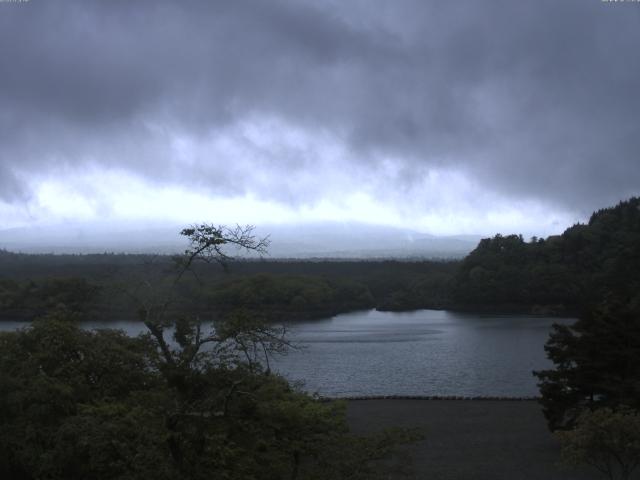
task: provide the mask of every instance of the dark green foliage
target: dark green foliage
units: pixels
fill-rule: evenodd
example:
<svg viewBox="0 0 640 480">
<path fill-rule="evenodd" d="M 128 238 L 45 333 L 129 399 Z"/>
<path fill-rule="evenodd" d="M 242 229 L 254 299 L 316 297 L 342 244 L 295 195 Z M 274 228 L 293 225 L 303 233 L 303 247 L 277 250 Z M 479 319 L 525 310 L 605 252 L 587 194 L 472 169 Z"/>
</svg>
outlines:
<svg viewBox="0 0 640 480">
<path fill-rule="evenodd" d="M 377 304 L 377 309 L 385 311 L 402 311 L 426 308 L 439 309 L 446 308 L 451 305 L 451 290 L 452 274 L 443 272 L 429 272 L 406 281 L 395 289 L 385 295 Z"/>
<path fill-rule="evenodd" d="M 224 313 L 240 308 L 253 312 L 258 312 L 269 320 L 299 319 L 328 316 L 341 312 L 362 309 L 369 309 L 375 306 L 373 297 L 366 287 L 353 281 L 343 280 L 331 281 L 323 278 L 304 276 L 279 276 L 263 274 L 238 278 L 231 281 L 220 283 L 211 288 L 209 295 L 211 307 L 216 312 Z"/>
<path fill-rule="evenodd" d="M 216 266 L 203 263 L 193 264 L 178 289 L 178 294 L 171 307 L 174 313 L 205 313 L 211 306 L 195 285 L 201 281 L 205 291 L 225 290 L 234 291 L 244 277 L 247 286 L 265 275 L 275 292 L 270 309 L 285 316 L 307 318 L 321 315 L 313 296 L 310 302 L 302 295 L 293 303 L 288 293 L 302 287 L 285 284 L 301 283 L 303 276 L 309 284 L 307 290 L 323 284 L 333 290 L 327 312 L 334 313 L 372 306 L 382 310 L 407 310 L 423 308 L 451 308 L 473 310 L 503 310 L 558 314 L 577 314 L 584 305 L 608 291 L 637 291 L 640 287 L 640 199 L 633 198 L 616 206 L 593 213 L 588 224 L 571 226 L 561 235 L 527 241 L 518 235 L 498 236 L 482 240 L 476 249 L 462 261 L 289 261 L 235 260 L 221 256 L 234 274 L 230 278 Z M 81 311 L 89 310 L 101 319 L 126 318 L 136 308 L 122 291 L 136 289 L 136 278 L 147 276 L 146 267 L 154 263 L 154 277 L 172 280 L 176 272 L 172 258 L 167 256 L 135 255 L 23 255 L 2 251 L 0 257 L 0 318 L 32 318 L 42 313 L 41 304 L 51 304 L 57 295 L 42 286 L 53 279 L 83 279 L 92 288 L 100 287 L 99 291 L 81 298 Z M 217 249 L 246 240 L 247 230 L 201 225 L 183 231 L 195 236 L 190 253 L 198 253 L 197 259 L 218 255 Z M 358 300 L 343 301 L 335 296 L 344 298 L 350 288 Z M 231 240 L 226 244 L 217 244 L 215 235 Z M 365 289 L 373 296 L 373 301 L 365 300 Z M 76 291 L 68 282 L 65 288 Z M 206 235 L 213 235 L 211 245 Z"/>
<path fill-rule="evenodd" d="M 0 320 L 33 319 L 60 303 L 67 304 L 67 310 L 77 311 L 79 318 L 106 319 L 130 319 L 139 306 L 129 293 L 139 293 L 150 278 L 157 294 L 171 287 L 173 292 L 168 311 L 174 317 L 185 314 L 210 316 L 213 307 L 229 302 L 216 300 L 216 292 L 227 291 L 238 301 L 244 298 L 250 303 L 243 308 L 250 308 L 260 293 L 241 293 L 241 287 L 260 284 L 269 290 L 269 311 L 274 318 L 291 320 L 311 318 L 374 307 L 384 310 L 407 310 L 421 308 L 442 308 L 450 304 L 450 282 L 459 262 L 341 261 L 226 261 L 231 273 L 224 273 L 218 266 L 200 262 L 191 266 L 189 271 L 175 286 L 176 265 L 169 256 L 91 255 L 22 255 L 6 253 L 0 256 Z M 303 293 L 291 298 L 293 292 Z M 320 299 L 329 301 L 320 305 Z"/>
<path fill-rule="evenodd" d="M 581 313 L 579 322 L 572 326 L 556 325 L 545 348 L 556 369 L 537 372 L 545 415 L 551 429 L 571 428 L 583 410 L 622 405 L 640 409 L 640 198 L 633 198 L 614 207 L 594 212 L 587 225 L 575 225 L 560 235 L 543 240 L 535 238 L 528 242 L 518 235 L 502 236 L 482 240 L 478 246 L 462 263 L 453 283 L 453 304 L 464 308 L 525 310 L 542 313 Z"/>
<path fill-rule="evenodd" d="M 5 315 L 13 319 L 31 319 L 56 309 L 64 310 L 79 319 L 85 318 L 92 310 L 100 294 L 101 287 L 82 278 L 72 277 L 70 278 L 52 278 L 36 282 L 29 280 L 20 283 L 10 279 L 0 280 L 0 308 Z"/>
<path fill-rule="evenodd" d="M 243 348 L 233 343 L 240 327 L 221 328 L 213 349 L 192 356 L 189 349 L 196 345 L 198 329 L 192 324 L 179 326 L 175 335 L 182 345 L 170 346 L 172 362 L 166 362 L 150 334 L 133 339 L 117 331 L 106 330 L 91 332 L 80 329 L 67 319 L 58 316 L 37 321 L 25 330 L 0 334 L 0 478 L 23 479 L 197 479 L 214 478 L 234 480 L 295 478 L 303 479 L 380 478 L 384 474 L 375 461 L 388 456 L 397 444 L 416 438 L 409 432 L 390 432 L 379 437 L 359 438 L 348 434 L 344 416 L 344 404 L 337 402 L 324 403 L 294 389 L 280 377 L 263 373 L 258 365 L 244 362 L 232 351 Z M 256 325 L 245 325 L 244 331 L 260 335 Z"/>
<path fill-rule="evenodd" d="M 520 311 L 524 310 L 557 313 L 576 313 L 585 305 L 592 303 L 594 298 L 603 298 L 605 293 L 611 291 L 628 295 L 640 289 L 640 198 L 633 198 L 611 208 L 600 210 L 592 215 L 587 225 L 576 225 L 568 229 L 562 235 L 526 242 L 520 235 L 499 236 L 482 240 L 476 249 L 465 258 L 455 279 L 453 289 L 453 304 L 464 308 L 494 309 L 505 308 Z"/>
<path fill-rule="evenodd" d="M 620 407 L 616 409 L 602 408 L 594 411 L 586 410 L 580 416 L 574 429 L 567 431 L 557 432 L 557 436 L 561 443 L 563 461 L 570 465 L 577 465 L 586 464 L 593 467 L 611 480 L 628 480 L 640 463 L 640 412 L 626 407 Z"/>
<path fill-rule="evenodd" d="M 579 303 L 584 290 L 583 277 L 570 269 L 561 255 L 557 255 L 560 240 L 554 239 L 527 244 L 522 237 L 517 235 L 503 236 L 497 235 L 491 239 L 483 239 L 478 246 L 463 262 L 454 284 L 454 302 L 462 306 L 482 308 L 504 308 L 516 310 L 531 309 L 538 305 L 562 311 L 574 309 Z"/>
<path fill-rule="evenodd" d="M 556 325 L 545 348 L 549 357 L 554 363 L 556 369 L 535 372 L 540 381 L 541 401 L 550 429 L 571 428 L 584 408 L 592 409 L 622 405 L 640 409 L 640 304 L 638 295 L 635 299 L 623 301 L 611 298 L 582 316 L 573 326 Z"/>
<path fill-rule="evenodd" d="M 130 339 L 121 333 L 112 331 L 87 332 L 79 329 L 69 322 L 58 319 L 35 321 L 29 330 L 0 334 L 0 440 L 2 455 L 0 467 L 1 478 L 121 478 L 118 466 L 126 461 L 123 455 L 134 455 L 144 444 L 140 437 L 146 429 L 159 427 L 151 422 L 145 425 L 145 407 L 132 399 L 147 396 L 161 385 L 157 376 L 151 373 L 150 364 L 155 353 L 146 339 Z M 110 440 L 120 453 L 108 453 L 99 437 L 109 434 L 108 429 L 113 429 Z M 106 465 L 99 457 L 106 455 L 111 456 Z M 154 452 L 159 457 L 163 452 Z"/>
</svg>

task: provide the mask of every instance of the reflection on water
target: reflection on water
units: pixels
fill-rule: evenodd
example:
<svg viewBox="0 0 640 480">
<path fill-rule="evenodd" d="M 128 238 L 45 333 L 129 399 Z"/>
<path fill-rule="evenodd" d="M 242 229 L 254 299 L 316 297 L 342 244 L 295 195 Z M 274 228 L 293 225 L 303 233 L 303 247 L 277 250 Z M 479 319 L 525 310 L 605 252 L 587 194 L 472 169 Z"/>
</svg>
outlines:
<svg viewBox="0 0 640 480">
<path fill-rule="evenodd" d="M 553 322 L 570 323 L 574 320 L 532 316 L 466 314 L 431 310 L 398 313 L 371 311 L 339 315 L 328 319 L 289 324 L 290 338 L 301 348 L 275 360 L 274 368 L 293 381 L 304 381 L 306 390 L 328 396 L 388 395 L 525 396 L 537 395 L 536 381 L 530 372 L 549 366 L 543 347 Z M 84 328 L 119 328 L 133 336 L 146 330 L 141 323 L 132 321 L 116 322 L 84 322 Z M 12 330 L 27 324 L 17 322 L 0 322 L 0 330 Z"/>
<path fill-rule="evenodd" d="M 292 381 L 303 380 L 307 390 L 327 396 L 389 395 L 533 396 L 538 394 L 535 377 L 530 372 L 549 366 L 543 347 L 553 322 L 569 323 L 573 320 L 533 316 L 463 314 L 444 311 L 422 310 L 402 313 L 370 311 L 339 315 L 330 319 L 300 323 L 291 325 L 291 338 L 303 348 L 276 360 L 276 369 Z"/>
</svg>

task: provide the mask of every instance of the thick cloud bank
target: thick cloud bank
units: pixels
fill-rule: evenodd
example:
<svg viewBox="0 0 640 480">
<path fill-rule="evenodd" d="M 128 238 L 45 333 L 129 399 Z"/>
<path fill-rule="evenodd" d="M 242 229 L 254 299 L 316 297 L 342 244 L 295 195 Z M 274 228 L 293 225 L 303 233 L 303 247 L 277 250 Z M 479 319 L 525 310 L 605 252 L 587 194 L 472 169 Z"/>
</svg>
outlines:
<svg viewBox="0 0 640 480">
<path fill-rule="evenodd" d="M 247 197 L 293 209 L 312 208 L 352 191 L 389 206 L 403 218 L 476 215 L 520 205 L 560 214 L 586 212 L 640 192 L 640 54 L 640 4 L 577 0 L 450 2 L 420 0 L 327 2 L 241 0 L 227 1 L 35 1 L 0 4 L 0 198 L 6 208 L 29 204 L 44 184 L 107 171 L 161 188 L 178 188 L 218 198 Z"/>
</svg>

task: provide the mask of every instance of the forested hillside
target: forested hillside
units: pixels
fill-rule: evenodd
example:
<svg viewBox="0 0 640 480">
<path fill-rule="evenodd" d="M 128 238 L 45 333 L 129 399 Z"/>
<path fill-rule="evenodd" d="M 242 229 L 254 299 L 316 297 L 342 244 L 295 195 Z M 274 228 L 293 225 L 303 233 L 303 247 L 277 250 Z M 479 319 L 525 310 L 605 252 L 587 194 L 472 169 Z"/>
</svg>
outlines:
<svg viewBox="0 0 640 480">
<path fill-rule="evenodd" d="M 567 229 L 562 235 L 541 239 L 533 238 L 528 242 L 519 235 L 497 236 L 482 241 L 462 262 L 454 281 L 452 295 L 454 305 L 462 308 L 491 309 L 499 308 L 557 313 L 576 313 L 582 305 L 587 305 L 595 298 L 601 298 L 610 292 L 639 301 L 640 283 L 640 198 L 632 198 L 613 207 L 600 210 L 594 213 L 587 224 L 577 224 Z"/>
<path fill-rule="evenodd" d="M 29 255 L 0 251 L 0 319 L 15 320 L 32 320 L 55 308 L 62 309 L 80 319 L 131 319 L 136 310 L 136 302 L 150 296 L 171 292 L 175 299 L 170 306 L 173 311 L 204 314 L 204 319 L 237 308 L 243 308 L 275 320 L 289 320 L 315 318 L 361 309 L 406 310 L 420 308 L 442 308 L 449 303 L 450 282 L 458 267 L 458 261 L 299 261 L 249 260 L 229 261 L 226 273 L 217 265 L 199 264 L 193 268 L 195 275 L 188 275 L 177 285 L 171 285 L 177 273 L 175 261 L 169 256 L 135 255 Z"/>
<path fill-rule="evenodd" d="M 633 198 L 616 206 L 595 212 L 587 224 L 576 224 L 557 237 L 524 239 L 521 235 L 499 235 L 485 239 L 462 261 L 303 261 L 243 260 L 229 261 L 227 273 L 213 265 L 194 265 L 195 274 L 176 286 L 174 308 L 178 311 L 220 313 L 240 307 L 259 312 L 272 319 L 299 319 L 319 317 L 360 309 L 401 310 L 436 308 L 544 313 L 549 314 L 576 314 L 594 298 L 601 298 L 609 292 L 637 299 L 640 282 L 640 198 Z M 177 271 L 171 256 L 133 255 L 26 255 L 0 251 L 0 319 L 32 319 L 58 306 L 86 318 L 125 318 L 135 311 L 135 300 L 141 297 L 140 286 L 147 285 L 145 295 L 158 294 L 169 286 Z"/>
</svg>

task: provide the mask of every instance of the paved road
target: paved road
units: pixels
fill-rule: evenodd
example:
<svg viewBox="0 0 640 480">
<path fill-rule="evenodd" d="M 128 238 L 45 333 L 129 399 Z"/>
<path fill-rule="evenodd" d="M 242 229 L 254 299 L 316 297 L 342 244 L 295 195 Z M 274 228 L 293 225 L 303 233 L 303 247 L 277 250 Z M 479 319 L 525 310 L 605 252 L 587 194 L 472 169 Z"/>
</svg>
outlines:
<svg viewBox="0 0 640 480">
<path fill-rule="evenodd" d="M 348 403 L 347 418 L 354 432 L 364 433 L 390 426 L 422 427 L 425 439 L 409 447 L 416 479 L 443 480 L 589 480 L 603 478 L 588 469 L 576 470 L 558 465 L 559 448 L 554 438 L 548 431 L 539 405 L 534 401 L 450 400 L 353 400 Z"/>
</svg>

